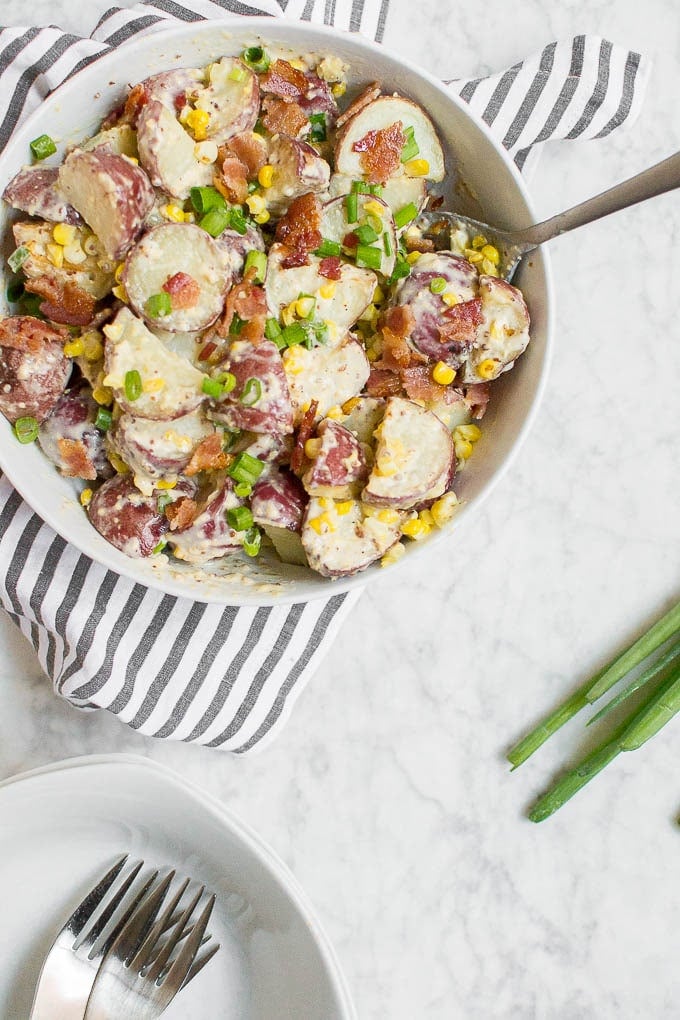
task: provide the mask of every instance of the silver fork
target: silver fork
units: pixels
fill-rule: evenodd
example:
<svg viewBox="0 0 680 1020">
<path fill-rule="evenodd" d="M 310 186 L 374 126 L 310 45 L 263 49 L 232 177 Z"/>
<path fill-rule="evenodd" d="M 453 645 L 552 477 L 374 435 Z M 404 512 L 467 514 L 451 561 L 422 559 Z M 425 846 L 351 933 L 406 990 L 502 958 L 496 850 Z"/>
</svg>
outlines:
<svg viewBox="0 0 680 1020">
<path fill-rule="evenodd" d="M 30 1020 L 54 1020 L 57 1011 L 61 1020 L 81 1020 L 102 958 L 156 878 L 157 872 L 134 884 L 143 865 L 142 861 L 128 862 L 128 854 L 118 860 L 81 902 L 59 932 L 43 964 L 33 1001 Z"/>
<path fill-rule="evenodd" d="M 482 236 L 499 251 L 500 257 L 498 269 L 501 277 L 509 281 L 522 257 L 542 244 L 567 232 L 615 212 L 680 187 L 680 153 L 676 153 L 633 177 L 547 220 L 519 230 L 507 230 L 460 215 L 438 210 L 429 210 L 421 213 L 416 222 L 426 238 L 433 240 L 436 248 L 449 250 L 461 247 L 455 240 L 457 234 L 468 237 L 467 248 L 473 235 Z"/>
<path fill-rule="evenodd" d="M 145 898 L 111 944 L 100 966 L 90 994 L 84 1020 L 150 1020 L 161 1015 L 178 992 L 201 970 L 220 948 L 218 943 L 202 950 L 210 937 L 205 935 L 215 900 L 211 894 L 198 915 L 193 915 L 206 890 L 202 885 L 184 905 L 180 905 L 191 881 L 186 878 L 164 905 L 175 875 L 172 870 Z"/>
</svg>

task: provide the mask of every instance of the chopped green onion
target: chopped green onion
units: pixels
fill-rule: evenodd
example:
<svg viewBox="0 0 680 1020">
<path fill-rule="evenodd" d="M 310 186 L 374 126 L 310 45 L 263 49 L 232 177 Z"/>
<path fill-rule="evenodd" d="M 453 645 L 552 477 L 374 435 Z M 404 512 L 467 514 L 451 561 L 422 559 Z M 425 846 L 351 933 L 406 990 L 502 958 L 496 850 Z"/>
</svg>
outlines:
<svg viewBox="0 0 680 1020">
<path fill-rule="evenodd" d="M 351 189 L 350 193 L 357 194 L 366 194 L 370 193 L 368 183 L 360 180 L 353 180 L 351 184 Z"/>
<path fill-rule="evenodd" d="M 257 458 L 245 452 L 241 452 L 236 457 L 232 464 L 227 470 L 228 475 L 236 482 L 246 482 L 252 485 L 257 480 L 264 469 L 265 464 Z"/>
<path fill-rule="evenodd" d="M 6 298 L 9 303 L 16 303 L 21 299 L 24 294 L 24 285 L 22 281 L 16 281 L 9 284 L 6 291 Z"/>
<path fill-rule="evenodd" d="M 236 387 L 236 379 L 235 375 L 228 371 L 219 374 L 213 378 L 220 384 L 223 393 L 229 393 Z"/>
<path fill-rule="evenodd" d="M 388 281 L 391 285 L 399 280 L 408 277 L 411 272 L 411 266 L 402 256 L 398 256 L 392 273 Z"/>
<path fill-rule="evenodd" d="M 282 332 L 282 338 L 288 348 L 304 342 L 306 338 L 307 331 L 301 322 L 294 322 L 285 327 Z"/>
<path fill-rule="evenodd" d="M 348 193 L 345 198 L 346 217 L 349 224 L 357 223 L 358 219 L 358 201 L 356 193 Z"/>
<path fill-rule="evenodd" d="M 379 235 L 370 225 L 365 224 L 355 228 L 354 232 L 356 236 L 361 244 L 371 244 L 378 239 Z"/>
<path fill-rule="evenodd" d="M 371 195 L 379 197 L 383 194 L 384 187 L 382 184 L 377 183 L 373 184 L 367 184 L 368 191 Z"/>
<path fill-rule="evenodd" d="M 215 208 L 224 209 L 226 210 L 227 206 L 225 199 L 217 189 L 210 187 L 192 187 L 190 191 L 190 196 L 191 202 L 196 212 L 204 214 Z"/>
<path fill-rule="evenodd" d="M 406 137 L 406 141 L 403 147 L 400 159 L 402 163 L 404 163 L 416 157 L 420 151 L 414 136 L 414 128 L 411 126 L 405 128 L 404 133 Z"/>
<path fill-rule="evenodd" d="M 138 370 L 134 369 L 127 371 L 125 375 L 124 386 L 125 395 L 128 401 L 132 402 L 138 399 L 142 392 L 142 382 L 140 374 Z"/>
<path fill-rule="evenodd" d="M 22 245 L 15 250 L 8 258 L 7 262 L 11 270 L 16 273 L 21 267 L 30 255 L 30 251 L 27 247 Z"/>
<path fill-rule="evenodd" d="M 169 493 L 165 492 L 160 494 L 157 498 L 157 507 L 158 513 L 163 513 L 168 505 L 173 502 L 173 497 Z"/>
<path fill-rule="evenodd" d="M 36 294 L 27 292 L 22 297 L 22 302 L 25 312 L 30 315 L 37 318 L 44 319 L 45 317 L 41 311 L 42 298 Z"/>
<path fill-rule="evenodd" d="M 112 414 L 109 409 L 100 406 L 98 409 L 94 424 L 97 429 L 105 433 L 110 428 L 112 421 Z"/>
<path fill-rule="evenodd" d="M 385 254 L 388 258 L 392 256 L 392 248 L 391 239 L 389 234 L 386 230 L 383 234 L 383 247 Z"/>
<path fill-rule="evenodd" d="M 241 58 L 246 65 L 252 70 L 257 73 L 263 73 L 270 67 L 270 59 L 265 50 L 261 47 L 256 47 L 250 47 L 242 51 Z"/>
<path fill-rule="evenodd" d="M 326 116 L 324 112 L 310 114 L 309 121 L 311 125 L 310 138 L 313 142 L 325 142 L 327 137 Z"/>
<path fill-rule="evenodd" d="M 245 498 L 249 497 L 252 493 L 253 489 L 251 484 L 247 482 L 237 482 L 234 487 L 234 493 L 240 498 Z"/>
<path fill-rule="evenodd" d="M 231 430 L 223 429 L 223 438 L 222 445 L 224 451 L 229 452 L 234 446 L 242 434 L 240 429 Z"/>
<path fill-rule="evenodd" d="M 226 513 L 227 523 L 236 531 L 247 531 L 253 524 L 253 516 L 251 510 L 245 506 L 240 506 L 228 509 Z"/>
<path fill-rule="evenodd" d="M 318 344 L 326 344 L 328 340 L 329 332 L 327 323 L 325 322 L 317 322 L 312 324 L 312 331 Z"/>
<path fill-rule="evenodd" d="M 226 208 L 214 207 L 199 221 L 199 226 L 213 237 L 217 237 L 230 225 L 231 219 L 230 213 Z"/>
<path fill-rule="evenodd" d="M 257 556 L 260 550 L 261 544 L 261 533 L 259 529 L 255 527 L 251 527 L 244 537 L 243 548 L 246 555 L 253 557 Z"/>
<path fill-rule="evenodd" d="M 259 182 L 255 181 L 250 181 L 247 186 L 247 190 L 249 195 L 251 195 L 258 190 L 259 186 Z"/>
<path fill-rule="evenodd" d="M 152 549 L 152 555 L 157 555 L 161 553 L 165 549 L 167 545 L 167 539 L 161 539 L 156 546 Z"/>
<path fill-rule="evenodd" d="M 239 206 L 232 206 L 229 211 L 229 226 L 234 230 L 241 235 L 245 235 L 247 233 L 248 225 L 246 218 L 241 207 Z"/>
<path fill-rule="evenodd" d="M 275 318 L 271 317 L 266 320 L 264 330 L 264 334 L 267 339 L 274 341 L 281 336 L 281 328 L 278 322 Z"/>
<path fill-rule="evenodd" d="M 208 376 L 205 376 L 202 382 L 202 392 L 218 401 L 223 394 L 223 388 L 219 381 Z"/>
<path fill-rule="evenodd" d="M 435 294 L 439 294 L 443 292 L 446 288 L 447 284 L 447 280 L 443 277 L 436 277 L 431 280 L 430 285 L 430 291 Z"/>
<path fill-rule="evenodd" d="M 376 233 L 376 238 L 380 235 L 383 230 L 383 223 L 382 218 L 374 214 L 369 214 L 366 218 L 366 222 L 371 226 Z"/>
<path fill-rule="evenodd" d="M 30 148 L 35 159 L 42 160 L 57 152 L 57 148 L 51 137 L 46 134 L 43 134 L 30 142 Z"/>
<path fill-rule="evenodd" d="M 254 405 L 261 399 L 262 393 L 262 385 L 259 379 L 252 377 L 245 382 L 240 398 L 240 401 L 244 406 L 249 407 Z"/>
<path fill-rule="evenodd" d="M 267 258 L 265 252 L 257 250 L 252 250 L 247 253 L 244 269 L 244 273 L 247 273 L 251 268 L 255 268 L 255 274 L 253 278 L 253 282 L 258 283 L 264 282 L 267 263 Z"/>
<path fill-rule="evenodd" d="M 340 256 L 341 252 L 341 244 L 335 241 L 327 238 L 322 238 L 321 245 L 314 251 L 314 255 L 319 257 Z"/>
<path fill-rule="evenodd" d="M 237 336 L 241 333 L 243 326 L 247 320 L 242 319 L 237 313 L 234 313 L 229 328 L 229 336 Z"/>
<path fill-rule="evenodd" d="M 39 422 L 33 417 L 29 416 L 25 416 L 17 419 L 13 427 L 15 435 L 19 442 L 26 445 L 35 441 L 39 433 Z"/>
<path fill-rule="evenodd" d="M 363 266 L 378 271 L 380 267 L 382 259 L 382 254 L 378 248 L 363 244 L 358 244 L 356 252 L 356 262 L 357 266 Z"/>
<path fill-rule="evenodd" d="M 145 303 L 145 311 L 150 318 L 160 318 L 168 316 L 172 310 L 172 303 L 170 293 L 163 291 L 149 297 Z"/>
<path fill-rule="evenodd" d="M 411 202 L 399 209 L 394 215 L 395 226 L 399 229 L 403 227 L 417 216 L 418 210 L 414 203 Z"/>
<path fill-rule="evenodd" d="M 264 126 L 260 117 L 259 116 L 253 128 L 253 132 L 262 136 L 266 135 L 266 130 Z"/>
</svg>

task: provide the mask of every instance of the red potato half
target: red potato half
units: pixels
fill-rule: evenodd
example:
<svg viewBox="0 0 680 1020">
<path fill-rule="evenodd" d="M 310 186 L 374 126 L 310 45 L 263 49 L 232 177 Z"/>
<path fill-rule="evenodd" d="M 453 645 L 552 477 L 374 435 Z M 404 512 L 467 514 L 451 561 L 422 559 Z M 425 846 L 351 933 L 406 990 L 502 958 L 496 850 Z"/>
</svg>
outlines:
<svg viewBox="0 0 680 1020">
<path fill-rule="evenodd" d="M 132 308 L 152 325 L 173 332 L 191 332 L 203 329 L 215 321 L 222 310 L 226 293 L 231 283 L 231 274 L 224 254 L 210 235 L 195 224 L 166 223 L 155 227 L 147 232 L 127 257 L 122 279 Z M 169 280 L 179 272 L 189 276 L 198 286 L 197 299 L 188 307 L 173 307 L 169 315 L 155 317 L 149 314 L 147 304 L 149 298 L 162 292 Z"/>
<path fill-rule="evenodd" d="M 528 309 L 520 291 L 505 281 L 498 278 L 482 275 L 479 281 L 479 291 L 483 321 L 478 330 L 476 343 L 463 368 L 462 381 L 466 383 L 476 383 L 493 379 L 511 367 L 516 359 L 525 351 L 530 339 L 530 319 Z M 479 374 L 479 366 L 485 362 L 484 374 Z M 489 371 L 490 361 L 494 363 L 493 371 Z"/>
<path fill-rule="evenodd" d="M 425 159 L 429 166 L 428 172 L 422 176 L 436 183 L 444 179 L 445 173 L 444 154 L 433 123 L 420 106 L 409 100 L 398 96 L 381 96 L 363 108 L 344 126 L 337 139 L 335 151 L 335 166 L 337 171 L 354 179 L 360 179 L 365 175 L 360 159 L 361 153 L 354 150 L 353 146 L 364 138 L 369 132 L 384 129 L 400 121 L 403 131 L 408 127 L 414 127 L 414 138 L 419 147 L 418 159 Z"/>
<path fill-rule="evenodd" d="M 150 556 L 168 530 L 168 521 L 157 509 L 157 494 L 145 496 L 136 488 L 130 475 L 118 475 L 103 484 L 95 493 L 88 507 L 89 520 L 98 532 L 113 546 L 132 558 L 144 558 Z"/>
<path fill-rule="evenodd" d="M 0 320 L 0 411 L 12 424 L 22 417 L 33 417 L 39 422 L 43 422 L 54 408 L 66 386 L 71 370 L 71 363 L 65 356 L 62 349 L 63 337 L 42 321 L 29 316 L 13 316 Z"/>
<path fill-rule="evenodd" d="M 365 451 L 359 441 L 351 431 L 337 421 L 326 419 L 320 423 L 317 432 L 318 449 L 302 479 L 305 490 L 312 496 L 329 496 L 336 499 L 345 499 L 358 494 L 362 483 L 368 478 L 369 470 Z M 304 451 L 308 453 L 309 443 Z"/>
<path fill-rule="evenodd" d="M 249 431 L 284 435 L 293 432 L 293 413 L 288 383 L 279 351 L 272 341 L 264 340 L 257 344 L 242 340 L 236 340 L 231 343 L 227 357 L 218 367 L 218 373 L 227 371 L 233 374 L 236 380 L 235 387 L 212 406 L 211 417 L 232 429 L 244 429 Z"/>
<path fill-rule="evenodd" d="M 250 504 L 254 520 L 258 525 L 269 525 L 297 532 L 301 530 L 303 516 L 308 499 L 300 481 L 292 472 L 284 469 L 276 470 L 268 471 L 258 479 L 253 488 Z"/>
<path fill-rule="evenodd" d="M 419 212 L 424 207 L 427 197 L 427 190 L 424 178 L 410 177 L 404 174 L 390 178 L 383 186 L 379 198 L 388 205 L 393 215 L 398 211 L 413 202 Z M 352 178 L 343 174 L 336 173 L 331 176 L 329 187 L 329 197 L 334 198 L 351 192 Z"/>
<path fill-rule="evenodd" d="M 281 134 L 270 139 L 268 161 L 274 168 L 273 184 L 266 192 L 267 207 L 274 216 L 282 216 L 295 198 L 308 193 L 320 193 L 326 191 L 330 178 L 330 165 L 320 157 L 314 148 L 306 143 Z"/>
<path fill-rule="evenodd" d="M 445 492 L 451 480 L 455 454 L 452 439 L 448 430 L 436 415 L 417 404 L 406 399 L 395 397 L 388 401 L 387 410 L 377 431 L 378 440 L 375 457 L 375 463 L 362 497 L 366 503 L 376 506 L 408 510 L 425 500 L 435 498 Z"/>
<path fill-rule="evenodd" d="M 208 87 L 199 90 L 194 101 L 195 109 L 207 112 L 210 118 L 207 128 L 207 137 L 220 145 L 236 134 L 252 130 L 257 120 L 259 109 L 259 85 L 257 75 L 238 59 L 231 57 L 224 57 L 210 66 Z"/>
<path fill-rule="evenodd" d="M 132 469 L 137 487 L 147 495 L 151 493 L 157 480 L 174 481 L 188 464 L 194 451 L 200 442 L 212 434 L 216 430 L 199 410 L 167 421 L 152 420 L 141 418 L 129 413 L 123 413 L 115 422 L 108 434 L 108 446 Z"/>
<path fill-rule="evenodd" d="M 289 347 L 283 354 L 283 362 L 291 396 L 296 424 L 301 420 L 305 410 L 314 399 L 318 402 L 317 419 L 325 417 L 331 408 L 341 404 L 360 393 L 370 374 L 370 366 L 363 347 L 351 336 L 342 346 L 335 348 L 319 346 L 309 350 L 302 346 Z"/>
<path fill-rule="evenodd" d="M 179 68 L 169 71 L 161 72 L 144 79 L 141 85 L 148 101 L 159 101 L 175 112 L 181 109 L 185 102 L 188 93 L 191 93 L 204 84 L 205 74 L 200 68 Z"/>
<path fill-rule="evenodd" d="M 319 272 L 321 260 L 310 254 L 308 265 L 284 269 L 281 264 L 288 252 L 281 244 L 273 244 L 269 252 L 265 285 L 268 306 L 272 315 L 278 318 L 282 310 L 299 297 L 301 293 L 316 297 L 315 318 L 333 323 L 336 330 L 331 329 L 328 342 L 329 346 L 335 346 L 343 342 L 346 332 L 359 318 L 371 302 L 377 283 L 375 272 L 346 263 L 340 264 L 340 279 L 336 281 L 332 296 L 324 299 L 319 293 L 320 288 L 326 286 L 330 281 Z"/>
<path fill-rule="evenodd" d="M 400 515 L 396 514 L 387 521 L 381 521 L 378 515 L 366 512 L 366 508 L 358 501 L 336 503 L 333 499 L 311 498 L 306 512 L 301 535 L 309 566 L 325 577 L 335 577 L 348 576 L 363 570 L 389 550 L 400 538 Z"/>
<path fill-rule="evenodd" d="M 19 171 L 6 187 L 2 197 L 12 207 L 29 215 L 53 222 L 65 222 L 71 224 L 82 223 L 80 215 L 66 200 L 59 190 L 57 184 L 59 169 L 55 167 L 37 167 L 29 166 Z"/>
<path fill-rule="evenodd" d="M 59 171 L 58 188 L 98 237 L 109 258 L 119 259 L 129 250 L 141 231 L 146 217 L 154 205 L 154 192 L 146 172 L 125 157 L 117 154 L 104 146 L 90 151 L 75 149 L 67 157 Z"/>
<path fill-rule="evenodd" d="M 186 562 L 199 564 L 220 558 L 233 549 L 241 547 L 243 543 L 244 532 L 237 532 L 227 523 L 226 512 L 243 504 L 234 492 L 232 480 L 228 477 L 203 500 L 202 508 L 193 523 L 187 528 L 180 531 L 172 531 L 168 533 L 168 543 L 177 558 Z"/>
<path fill-rule="evenodd" d="M 103 328 L 106 338 L 104 384 L 112 388 L 117 402 L 122 409 L 137 417 L 155 420 L 170 420 L 194 411 L 205 398 L 202 389 L 204 374 L 197 370 L 184 358 L 169 350 L 126 306 L 119 310 L 114 321 Z M 126 374 L 133 371 L 140 374 L 143 392 L 135 399 L 131 400 L 126 393 Z"/>
<path fill-rule="evenodd" d="M 50 415 L 41 425 L 38 442 L 43 452 L 57 467 L 64 476 L 93 480 L 99 477 L 109 477 L 113 472 L 104 450 L 104 434 L 94 426 L 99 407 L 92 397 L 88 386 L 77 385 L 64 392 L 60 397 Z"/>
<path fill-rule="evenodd" d="M 152 184 L 173 197 L 184 200 L 188 198 L 192 188 L 212 185 L 214 165 L 201 162 L 195 153 L 196 143 L 179 122 L 173 112 L 159 100 L 153 100 L 143 106 L 138 118 L 137 137 L 140 161 L 147 172 Z"/>
<path fill-rule="evenodd" d="M 371 195 L 358 194 L 357 199 L 358 223 L 350 224 L 347 219 L 346 198 L 340 197 L 333 199 L 322 206 L 320 230 L 323 238 L 332 240 L 342 245 L 346 236 L 358 226 L 366 222 L 369 215 L 376 223 L 376 231 L 379 235 L 377 240 L 371 244 L 381 252 L 380 271 L 384 276 L 390 276 L 394 268 L 398 243 L 394 221 L 390 208 L 384 200 Z M 381 230 L 377 232 L 377 223 L 381 223 Z M 381 210 L 379 215 L 377 209 Z"/>
</svg>

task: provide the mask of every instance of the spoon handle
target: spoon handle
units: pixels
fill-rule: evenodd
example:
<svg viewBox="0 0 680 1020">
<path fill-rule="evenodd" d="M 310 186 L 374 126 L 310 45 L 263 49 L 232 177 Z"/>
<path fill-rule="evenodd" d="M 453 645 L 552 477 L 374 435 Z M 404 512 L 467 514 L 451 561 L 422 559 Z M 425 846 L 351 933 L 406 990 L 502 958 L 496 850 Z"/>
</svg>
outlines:
<svg viewBox="0 0 680 1020">
<path fill-rule="evenodd" d="M 513 231 L 513 243 L 538 245 L 569 231 L 640 202 L 680 187 L 680 151 L 635 176 L 581 203 L 542 222 L 520 231 Z"/>
</svg>

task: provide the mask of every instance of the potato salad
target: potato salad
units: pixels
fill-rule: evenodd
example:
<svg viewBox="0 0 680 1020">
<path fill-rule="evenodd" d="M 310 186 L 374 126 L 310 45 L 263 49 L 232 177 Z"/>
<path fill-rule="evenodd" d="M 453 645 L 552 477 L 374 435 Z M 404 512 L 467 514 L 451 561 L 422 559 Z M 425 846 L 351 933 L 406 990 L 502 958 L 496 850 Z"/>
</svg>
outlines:
<svg viewBox="0 0 680 1020">
<path fill-rule="evenodd" d="M 166 70 L 134 85 L 93 136 L 62 153 L 47 134 L 31 142 L 32 160 L 11 180 L 2 197 L 14 209 L 8 295 L 10 314 L 0 320 L 0 407 L 20 443 L 36 442 L 59 472 L 79 482 L 79 499 L 93 527 L 127 557 L 165 557 L 204 568 L 225 557 L 255 557 L 270 544 L 285 563 L 302 564 L 330 579 L 353 574 L 376 562 L 395 563 L 409 542 L 422 540 L 447 523 L 457 510 L 456 479 L 473 451 L 493 380 L 512 367 L 529 342 L 529 313 L 520 291 L 498 277 L 499 252 L 483 237 L 470 237 L 457 251 L 438 251 L 416 226 L 421 211 L 438 207 L 448 168 L 435 126 L 421 106 L 372 82 L 348 95 L 346 66 L 336 57 L 284 59 L 257 45 L 201 68 Z"/>
</svg>

